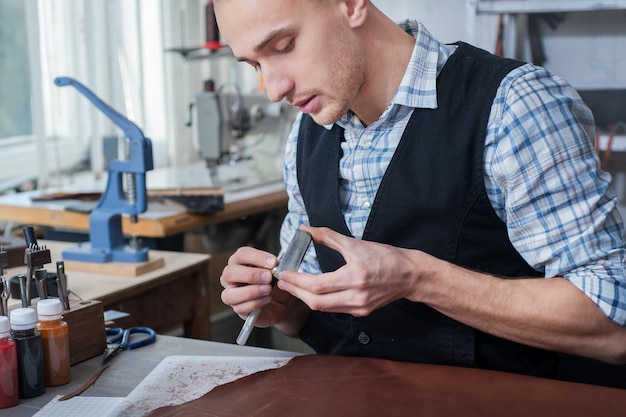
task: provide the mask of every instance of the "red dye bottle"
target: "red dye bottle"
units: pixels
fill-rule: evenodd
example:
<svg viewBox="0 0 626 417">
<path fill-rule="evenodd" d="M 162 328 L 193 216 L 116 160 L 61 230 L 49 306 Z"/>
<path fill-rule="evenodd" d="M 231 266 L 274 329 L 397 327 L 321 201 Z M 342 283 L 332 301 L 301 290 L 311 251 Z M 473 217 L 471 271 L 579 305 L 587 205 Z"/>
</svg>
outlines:
<svg viewBox="0 0 626 417">
<path fill-rule="evenodd" d="M 0 316 L 0 408 L 6 408 L 18 405 L 19 399 L 18 375 L 17 362 L 17 353 L 15 341 L 9 339 L 10 331 L 10 320 L 5 316 Z"/>
</svg>

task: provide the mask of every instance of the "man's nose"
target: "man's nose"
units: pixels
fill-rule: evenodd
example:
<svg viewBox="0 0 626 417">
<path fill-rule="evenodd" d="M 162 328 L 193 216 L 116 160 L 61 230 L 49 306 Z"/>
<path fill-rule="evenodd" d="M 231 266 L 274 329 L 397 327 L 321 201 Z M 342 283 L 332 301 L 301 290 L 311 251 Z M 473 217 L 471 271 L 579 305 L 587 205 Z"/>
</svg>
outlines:
<svg viewBox="0 0 626 417">
<path fill-rule="evenodd" d="M 266 69 L 264 68 L 262 72 L 266 93 L 270 101 L 275 102 L 281 101 L 289 92 L 293 88 L 293 84 L 287 76 L 283 72 L 271 69 Z"/>
</svg>

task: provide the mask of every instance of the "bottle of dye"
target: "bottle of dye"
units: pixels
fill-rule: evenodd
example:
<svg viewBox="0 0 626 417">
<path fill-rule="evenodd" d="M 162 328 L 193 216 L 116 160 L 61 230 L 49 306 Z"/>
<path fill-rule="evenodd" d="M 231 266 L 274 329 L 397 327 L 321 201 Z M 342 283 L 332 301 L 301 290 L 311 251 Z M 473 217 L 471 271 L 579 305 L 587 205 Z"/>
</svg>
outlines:
<svg viewBox="0 0 626 417">
<path fill-rule="evenodd" d="M 14 340 L 16 344 L 17 354 L 19 397 L 23 399 L 35 397 L 43 394 L 45 391 L 44 368 L 43 363 L 43 347 L 40 333 L 36 331 L 37 315 L 34 309 L 28 308 L 19 308 L 12 310 L 10 314 L 11 332 L 10 338 Z"/>
<path fill-rule="evenodd" d="M 9 339 L 10 333 L 10 322 L 8 317 L 4 316 L 0 316 L 0 408 L 7 408 L 18 404 L 19 400 L 17 357 L 16 345 L 14 341 Z"/>
<path fill-rule="evenodd" d="M 63 305 L 59 299 L 44 299 L 37 302 L 37 311 L 39 322 L 36 328 L 41 335 L 43 350 L 44 373 L 45 385 L 48 387 L 63 385 L 70 382 L 70 356 L 68 336 L 68 326 L 66 322 L 62 320 Z"/>
</svg>

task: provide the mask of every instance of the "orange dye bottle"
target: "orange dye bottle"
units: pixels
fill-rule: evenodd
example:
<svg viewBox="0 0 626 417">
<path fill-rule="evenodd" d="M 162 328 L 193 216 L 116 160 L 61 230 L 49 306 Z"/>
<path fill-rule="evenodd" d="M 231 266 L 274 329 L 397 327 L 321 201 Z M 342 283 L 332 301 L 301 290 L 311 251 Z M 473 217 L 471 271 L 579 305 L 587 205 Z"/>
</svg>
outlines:
<svg viewBox="0 0 626 417">
<path fill-rule="evenodd" d="M 18 404 L 19 400 L 18 372 L 17 363 L 17 353 L 15 341 L 9 339 L 10 331 L 10 322 L 8 317 L 4 316 L 0 316 L 0 408 L 6 408 L 14 406 Z"/>
<path fill-rule="evenodd" d="M 49 387 L 63 385 L 71 381 L 68 327 L 67 323 L 62 320 L 62 314 L 63 308 L 60 299 L 44 299 L 37 303 L 38 322 L 37 329 L 41 335 L 43 347 L 44 365 L 44 375 L 45 385 Z"/>
</svg>

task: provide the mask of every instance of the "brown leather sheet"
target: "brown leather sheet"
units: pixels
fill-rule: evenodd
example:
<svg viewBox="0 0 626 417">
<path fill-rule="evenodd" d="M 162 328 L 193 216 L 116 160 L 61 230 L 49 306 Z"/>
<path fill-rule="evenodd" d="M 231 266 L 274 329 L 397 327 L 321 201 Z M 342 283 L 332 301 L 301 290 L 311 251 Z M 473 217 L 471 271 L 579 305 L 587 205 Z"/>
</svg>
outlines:
<svg viewBox="0 0 626 417">
<path fill-rule="evenodd" d="M 314 355 L 297 356 L 283 367 L 253 374 L 216 388 L 199 399 L 181 405 L 160 408 L 147 415 L 151 417 L 231 416 L 302 416 L 328 417 L 337 416 L 419 416 L 423 417 L 478 416 L 518 417 L 554 416 L 581 417 L 598 416 L 607 417 L 626 416 L 626 390 L 551 380 L 520 375 L 466 368 L 406 363 L 377 359 Z"/>
</svg>

